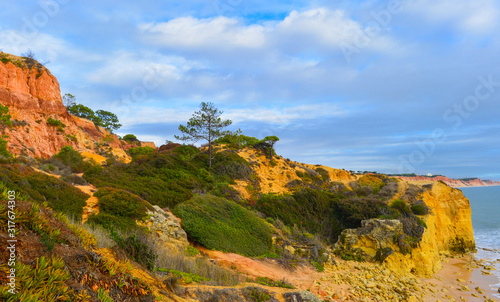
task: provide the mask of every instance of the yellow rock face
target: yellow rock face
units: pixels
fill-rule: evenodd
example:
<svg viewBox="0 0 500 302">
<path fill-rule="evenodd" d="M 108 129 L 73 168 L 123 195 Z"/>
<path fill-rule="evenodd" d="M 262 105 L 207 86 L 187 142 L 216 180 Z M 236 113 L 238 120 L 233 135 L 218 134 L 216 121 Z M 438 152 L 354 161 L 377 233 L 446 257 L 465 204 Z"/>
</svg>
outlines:
<svg viewBox="0 0 500 302">
<path fill-rule="evenodd" d="M 431 276 L 442 268 L 441 260 L 442 256 L 455 256 L 475 250 L 475 243 L 473 233 L 471 218 L 471 210 L 469 200 L 464 196 L 460 190 L 452 188 L 442 183 L 436 183 L 431 189 L 423 193 L 423 200 L 429 208 L 431 213 L 425 217 L 427 228 L 424 233 L 419 247 L 413 250 L 411 255 L 403 255 L 399 253 L 394 253 L 386 259 L 385 263 L 390 269 L 404 273 L 412 272 L 418 275 L 427 276 Z"/>
</svg>

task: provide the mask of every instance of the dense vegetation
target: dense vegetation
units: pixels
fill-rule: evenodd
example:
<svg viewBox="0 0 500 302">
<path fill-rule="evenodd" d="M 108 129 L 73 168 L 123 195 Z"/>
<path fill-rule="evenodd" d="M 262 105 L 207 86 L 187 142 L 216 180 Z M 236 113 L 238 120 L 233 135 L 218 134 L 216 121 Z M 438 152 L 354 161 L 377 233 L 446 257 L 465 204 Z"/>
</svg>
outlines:
<svg viewBox="0 0 500 302">
<path fill-rule="evenodd" d="M 174 209 L 174 213 L 179 216 L 182 220 L 184 228 L 191 238 L 193 240 L 210 249 L 218 250 L 237 253 L 248 256 L 256 256 L 263 255 L 270 252 L 272 242 L 271 238 L 273 233 L 273 228 L 252 212 L 233 202 L 222 198 L 208 195 L 206 196 L 197 196 L 190 200 L 179 205 Z"/>
<path fill-rule="evenodd" d="M 101 188 L 93 195 L 99 199 L 99 214 L 90 216 L 89 218 L 89 222 L 98 224 L 108 229 L 117 229 L 123 231 L 129 230 L 136 227 L 136 220 L 141 220 L 147 216 L 146 209 L 153 210 L 149 203 L 138 196 L 123 190 L 111 188 Z"/>
<path fill-rule="evenodd" d="M 398 200 L 389 206 L 388 202 L 397 191 L 397 185 L 394 180 L 382 175 L 365 175 L 355 182 L 349 183 L 350 189 L 340 184 L 325 190 L 321 185 L 323 180 L 320 176 L 315 178 L 303 177 L 308 181 L 298 185 L 296 190 L 291 194 L 277 195 L 273 194 L 263 195 L 258 199 L 255 205 L 256 209 L 275 221 L 280 220 L 287 228 L 298 227 L 310 233 L 319 235 L 326 240 L 332 243 L 336 242 L 343 229 L 360 227 L 362 220 L 374 218 L 400 219 L 405 227 L 405 234 L 419 241 L 423 232 L 423 225 L 415 216 L 426 212 L 427 210 L 423 204 L 415 199 L 411 207 L 404 200 Z M 405 197 L 410 201 L 410 196 Z"/>
<path fill-rule="evenodd" d="M 89 196 L 78 189 L 61 180 L 55 178 L 41 173 L 36 172 L 32 169 L 19 164 L 13 164 L 5 165 L 0 165 L 0 180 L 8 189 L 20 192 L 30 201 L 41 203 L 47 202 L 48 206 L 58 212 L 61 212 L 73 217 L 81 217 L 83 209 Z"/>
<path fill-rule="evenodd" d="M 181 202 L 191 199 L 195 193 L 202 193 L 214 191 L 219 183 L 229 183 L 234 179 L 247 177 L 250 173 L 249 164 L 234 152 L 228 151 L 217 153 L 214 158 L 212 169 L 208 167 L 207 155 L 196 148 L 188 145 L 181 146 L 179 145 L 171 149 L 155 153 L 147 152 L 147 149 L 140 149 L 130 164 L 116 164 L 105 169 L 98 167 L 93 168 L 84 173 L 84 178 L 98 187 L 111 187 L 126 190 L 139 196 L 152 204 L 162 207 L 174 207 Z"/>
</svg>

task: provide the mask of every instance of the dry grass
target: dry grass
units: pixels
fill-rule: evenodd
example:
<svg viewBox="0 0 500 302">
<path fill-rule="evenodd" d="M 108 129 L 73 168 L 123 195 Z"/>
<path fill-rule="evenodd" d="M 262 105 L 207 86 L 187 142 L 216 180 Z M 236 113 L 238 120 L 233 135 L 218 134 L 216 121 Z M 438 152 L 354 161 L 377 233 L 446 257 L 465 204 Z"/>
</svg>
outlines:
<svg viewBox="0 0 500 302">
<path fill-rule="evenodd" d="M 167 247 L 156 244 L 154 244 L 154 249 L 158 256 L 157 263 L 157 267 L 175 270 L 197 275 L 210 279 L 208 283 L 212 285 L 233 286 L 240 283 L 240 276 L 237 274 L 231 271 L 213 263 L 207 258 L 203 256 L 196 256 L 192 257 L 186 256 L 185 251 L 181 251 L 174 247 Z M 156 243 L 156 241 L 150 241 L 152 243 Z"/>
</svg>

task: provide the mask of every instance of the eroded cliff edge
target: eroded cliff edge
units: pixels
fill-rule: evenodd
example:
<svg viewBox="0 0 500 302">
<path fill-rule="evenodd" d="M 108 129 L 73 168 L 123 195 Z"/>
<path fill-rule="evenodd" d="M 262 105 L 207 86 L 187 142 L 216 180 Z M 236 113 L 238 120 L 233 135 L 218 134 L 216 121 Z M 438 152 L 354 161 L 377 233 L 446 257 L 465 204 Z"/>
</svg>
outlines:
<svg viewBox="0 0 500 302">
<path fill-rule="evenodd" d="M 469 201 L 460 190 L 450 187 L 442 182 L 438 182 L 428 188 L 419 196 L 429 209 L 429 214 L 419 216 L 425 223 L 425 229 L 420 240 L 414 249 L 408 250 L 403 249 L 405 242 L 399 241 L 398 236 L 404 233 L 404 226 L 399 220 L 374 219 L 363 221 L 361 228 L 344 230 L 339 241 L 336 245 L 337 248 L 358 251 L 368 260 L 379 261 L 383 262 L 385 266 L 396 272 L 404 274 L 411 273 L 421 276 L 430 277 L 442 268 L 442 258 L 460 256 L 475 251 L 475 244 L 471 218 L 471 210 Z M 399 186 L 406 186 L 407 184 L 403 182 Z"/>
<path fill-rule="evenodd" d="M 25 58 L 4 53 L 0 53 L 2 59 L 0 63 L 0 104 L 8 107 L 14 127 L 6 127 L 3 134 L 8 135 L 8 149 L 10 153 L 17 155 L 23 155 L 35 158 L 48 158 L 59 152 L 63 146 L 69 145 L 78 150 L 97 153 L 105 149 L 109 151 L 127 149 L 124 143 L 119 140 L 117 136 L 110 133 L 105 129 L 95 125 L 89 120 L 77 117 L 70 114 L 63 104 L 58 80 L 53 76 L 49 70 L 37 62 L 28 65 Z M 49 119 L 60 121 L 60 125 L 50 124 Z M 125 156 L 124 152 L 117 151 L 118 155 Z"/>
</svg>

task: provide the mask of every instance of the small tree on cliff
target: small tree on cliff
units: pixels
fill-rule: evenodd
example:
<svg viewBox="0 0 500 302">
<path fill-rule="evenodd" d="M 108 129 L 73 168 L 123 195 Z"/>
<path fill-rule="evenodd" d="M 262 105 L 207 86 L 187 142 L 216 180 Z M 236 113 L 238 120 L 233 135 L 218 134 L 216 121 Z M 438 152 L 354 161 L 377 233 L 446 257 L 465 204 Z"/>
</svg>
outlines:
<svg viewBox="0 0 500 302">
<path fill-rule="evenodd" d="M 277 136 L 266 136 L 265 138 L 260 141 L 262 142 L 269 145 L 268 149 L 270 154 L 271 162 L 273 158 L 273 156 L 274 152 L 275 154 L 274 147 L 275 143 L 280 140 L 279 139 Z"/>
<path fill-rule="evenodd" d="M 76 97 L 73 95 L 69 93 L 66 93 L 63 97 L 63 103 L 66 108 L 69 108 L 77 104 L 76 101 Z"/>
<path fill-rule="evenodd" d="M 214 140 L 229 133 L 229 131 L 223 131 L 224 128 L 232 124 L 232 120 L 222 120 L 220 116 L 221 116 L 223 112 L 215 107 L 213 103 L 209 102 L 208 103 L 202 102 L 200 105 L 200 110 L 193 113 L 193 117 L 189 120 L 186 126 L 180 124 L 178 128 L 183 134 L 183 137 L 175 135 L 175 138 L 184 141 L 189 141 L 196 142 L 202 139 L 208 141 L 209 163 L 210 168 L 212 165 L 212 144 Z"/>
<path fill-rule="evenodd" d="M 101 110 L 97 110 L 95 113 L 97 118 L 97 124 L 105 128 L 112 133 L 113 131 L 119 129 L 122 125 L 118 123 L 120 122 L 115 114 L 108 111 Z"/>
</svg>

